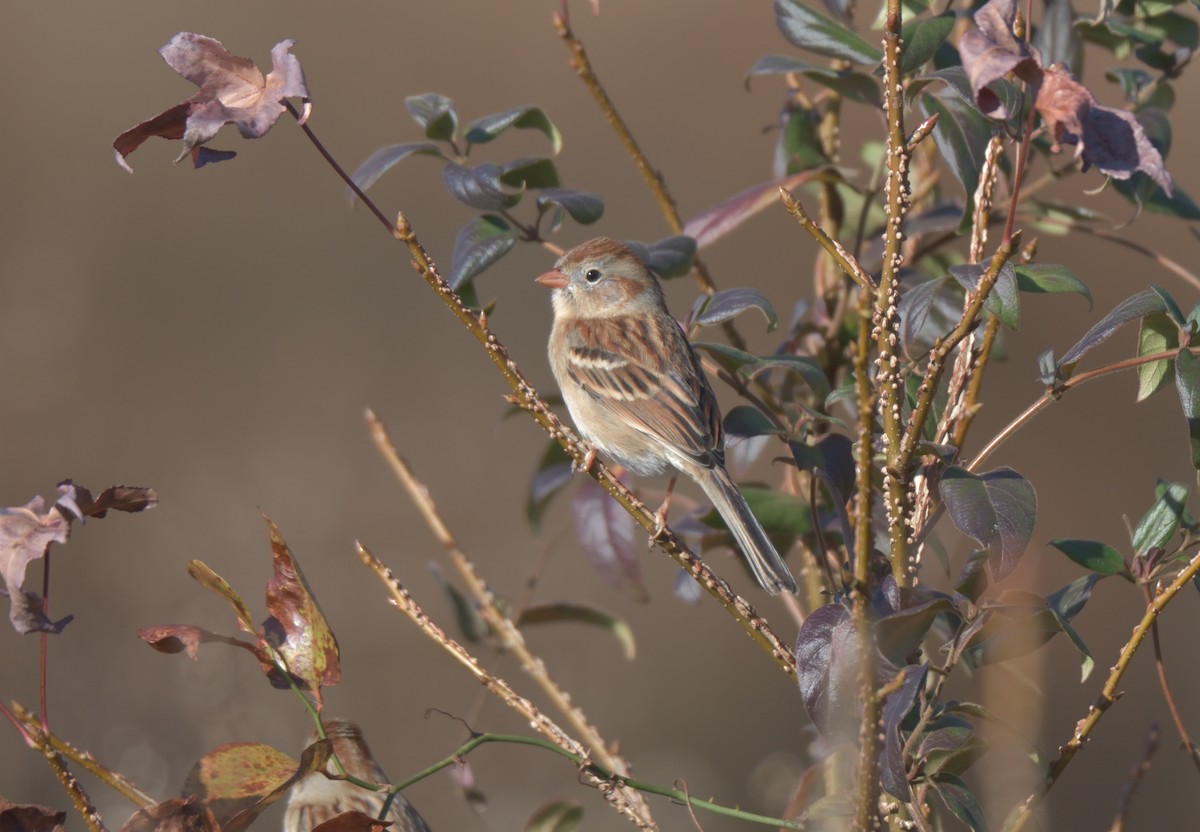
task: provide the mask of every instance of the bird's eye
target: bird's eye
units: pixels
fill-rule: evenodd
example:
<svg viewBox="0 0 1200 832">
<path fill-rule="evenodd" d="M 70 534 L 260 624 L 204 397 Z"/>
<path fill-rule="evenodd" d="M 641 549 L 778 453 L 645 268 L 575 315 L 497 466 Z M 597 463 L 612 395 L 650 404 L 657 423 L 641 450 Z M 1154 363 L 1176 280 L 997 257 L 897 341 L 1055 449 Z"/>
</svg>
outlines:
<svg viewBox="0 0 1200 832">
<path fill-rule="evenodd" d="M 595 284 L 602 278 L 601 272 L 597 269 L 593 268 L 588 270 L 587 270 L 584 276 L 586 281 L 590 284 Z"/>
</svg>

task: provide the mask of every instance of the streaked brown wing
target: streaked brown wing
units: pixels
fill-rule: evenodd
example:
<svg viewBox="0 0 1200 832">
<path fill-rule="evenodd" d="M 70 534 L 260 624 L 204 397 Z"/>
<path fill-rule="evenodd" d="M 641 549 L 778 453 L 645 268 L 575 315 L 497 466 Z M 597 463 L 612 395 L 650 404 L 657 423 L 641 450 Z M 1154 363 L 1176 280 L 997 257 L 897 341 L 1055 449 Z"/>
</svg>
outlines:
<svg viewBox="0 0 1200 832">
<path fill-rule="evenodd" d="M 597 323 L 604 328 L 603 337 L 598 333 L 574 332 L 569 343 L 567 368 L 569 375 L 595 399 L 613 411 L 614 416 L 679 453 L 689 456 L 698 464 L 708 467 L 723 463 L 723 438 L 720 414 L 716 400 L 689 345 L 673 319 L 659 326 L 634 318 L 609 318 Z M 668 349 L 652 349 L 653 344 L 666 345 Z M 584 345 L 603 343 L 605 348 Z"/>
</svg>

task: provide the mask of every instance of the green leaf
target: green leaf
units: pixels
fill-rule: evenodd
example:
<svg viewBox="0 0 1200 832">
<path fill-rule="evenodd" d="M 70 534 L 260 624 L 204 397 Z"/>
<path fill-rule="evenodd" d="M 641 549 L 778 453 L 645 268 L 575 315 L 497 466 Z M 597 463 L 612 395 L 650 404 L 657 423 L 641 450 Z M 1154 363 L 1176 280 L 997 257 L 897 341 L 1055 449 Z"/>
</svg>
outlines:
<svg viewBox="0 0 1200 832">
<path fill-rule="evenodd" d="M 457 164 L 447 164 L 443 170 L 444 185 L 451 196 L 473 208 L 484 211 L 497 211 L 511 207 L 521 200 L 521 193 L 511 193 L 505 189 L 502 179 L 503 169 L 498 165 L 491 163 L 484 163 L 476 167 L 470 167 Z"/>
<path fill-rule="evenodd" d="M 542 157 L 533 157 L 514 160 L 502 166 L 499 178 L 502 183 L 514 188 L 524 188 L 537 189 L 558 187 L 561 183 L 557 170 L 552 160 Z"/>
<path fill-rule="evenodd" d="M 747 438 L 766 435 L 783 435 L 784 431 L 776 426 L 771 420 L 756 407 L 751 405 L 738 405 L 731 409 L 725 417 L 724 422 L 724 429 L 727 437 Z"/>
<path fill-rule="evenodd" d="M 526 129 L 535 129 L 546 135 L 552 142 L 553 154 L 557 155 L 561 151 L 562 143 L 561 135 L 556 127 L 539 107 L 526 106 L 512 109 L 508 111 L 483 117 L 471 123 L 466 129 L 465 138 L 468 143 L 479 144 L 490 142 L 509 128 Z"/>
<path fill-rule="evenodd" d="M 739 372 L 750 378 L 770 369 L 780 368 L 797 373 L 822 400 L 829 394 L 829 383 L 820 364 L 810 357 L 780 355 L 765 357 L 760 357 L 727 345 L 713 342 L 692 342 L 693 348 L 706 351 L 724 368 L 732 372 Z"/>
<path fill-rule="evenodd" d="M 843 25 L 818 13 L 797 0 L 775 0 L 774 7 L 777 25 L 786 39 L 794 45 L 829 57 L 842 58 L 852 62 L 872 65 L 882 60 L 882 52 Z"/>
<path fill-rule="evenodd" d="M 427 138 L 435 140 L 448 141 L 453 140 L 457 130 L 457 116 L 452 100 L 437 93 L 427 93 L 406 98 L 406 106 L 411 116 L 424 130 Z"/>
<path fill-rule="evenodd" d="M 435 562 L 430 562 L 429 567 L 435 579 L 449 600 L 461 633 L 465 640 L 472 643 L 478 643 L 488 636 L 490 632 L 490 627 L 483 619 L 475 605 L 458 589 L 446 580 L 441 570 Z"/>
<path fill-rule="evenodd" d="M 749 89 L 750 78 L 755 76 L 788 74 L 793 73 L 803 75 L 818 83 L 831 89 L 847 99 L 875 107 L 883 106 L 878 80 L 864 73 L 838 69 L 802 61 L 787 56 L 769 55 L 762 58 L 747 72 L 746 85 Z"/>
<path fill-rule="evenodd" d="M 1075 15 L 1069 0 L 1049 0 L 1041 21 L 1034 34 L 1033 44 L 1040 52 L 1043 67 L 1060 62 L 1066 64 L 1078 78 L 1084 75 L 1082 39 L 1075 25 Z"/>
<path fill-rule="evenodd" d="M 599 627 L 608 631 L 617 639 L 621 646 L 626 659 L 632 661 L 636 656 L 636 645 L 632 629 L 628 623 L 610 613 L 582 604 L 570 602 L 542 602 L 529 604 L 521 611 L 516 623 L 520 627 L 536 624 L 544 624 L 564 622 L 579 623 Z"/>
<path fill-rule="evenodd" d="M 974 794 L 961 779 L 951 774 L 944 774 L 935 779 L 932 784 L 934 789 L 952 813 L 975 832 L 984 832 L 987 828 L 985 816 L 979 803 Z"/>
<path fill-rule="evenodd" d="M 1036 522 L 1037 498 L 1032 484 L 1010 468 L 1001 468 L 978 476 L 962 468 L 950 466 L 943 474 L 939 487 L 940 494 L 953 523 L 960 531 L 976 540 L 993 553 L 988 563 L 995 578 L 1001 580 L 1014 569 L 1029 543 Z"/>
<path fill-rule="evenodd" d="M 1164 312 L 1166 307 L 1161 297 L 1150 289 L 1146 289 L 1124 300 L 1074 344 L 1058 362 L 1056 367 L 1067 376 L 1085 353 L 1104 341 L 1123 325 L 1156 312 Z"/>
<path fill-rule="evenodd" d="M 354 182 L 361 190 L 366 191 L 385 173 L 398 162 L 412 155 L 422 155 L 433 156 L 446 160 L 438 145 L 428 142 L 416 142 L 385 146 L 376 151 L 354 171 L 351 177 Z M 348 186 L 345 190 L 347 200 L 352 204 L 358 197 Z"/>
<path fill-rule="evenodd" d="M 1127 570 L 1123 557 L 1116 549 L 1101 542 L 1079 539 L 1053 539 L 1049 544 L 1068 556 L 1074 562 L 1098 574 L 1105 575 L 1125 574 Z"/>
<path fill-rule="evenodd" d="M 647 266 L 661 278 L 668 279 L 685 275 L 690 273 L 697 249 L 696 240 L 686 235 L 681 234 L 668 237 L 649 244 L 632 240 L 624 241 Z"/>
<path fill-rule="evenodd" d="M 581 191 L 559 188 L 546 188 L 538 194 L 536 202 L 539 212 L 543 212 L 555 205 L 561 207 L 577 222 L 584 225 L 593 223 L 600 219 L 604 212 L 604 203 L 597 194 Z"/>
<path fill-rule="evenodd" d="M 1076 293 L 1085 297 L 1091 307 L 1093 300 L 1090 290 L 1071 270 L 1064 266 L 1045 264 L 1014 265 L 1017 279 L 1017 288 L 1021 291 L 1032 293 Z"/>
<path fill-rule="evenodd" d="M 808 506 L 793 496 L 785 495 L 769 488 L 758 486 L 744 486 L 739 489 L 753 513 L 768 534 L 783 536 L 795 536 L 809 533 L 812 529 L 810 513 Z M 699 519 L 710 528 L 721 529 L 725 528 L 724 521 L 714 508 Z"/>
<path fill-rule="evenodd" d="M 778 318 L 770 302 L 762 293 L 755 289 L 742 287 L 719 291 L 707 297 L 707 301 L 694 320 L 697 325 L 708 326 L 724 322 L 749 309 L 758 309 L 764 316 L 768 325 L 768 331 L 774 330 L 778 322 Z"/>
<path fill-rule="evenodd" d="M 1200 469 L 1200 360 L 1187 349 L 1181 349 L 1176 356 L 1175 368 L 1176 372 L 1176 386 L 1187 423 L 1191 450 L 1191 460 L 1194 468 Z"/>
<path fill-rule="evenodd" d="M 1166 313 L 1152 313 L 1141 320 L 1137 353 L 1139 357 L 1156 354 L 1177 348 L 1179 344 L 1179 329 Z M 1136 401 L 1140 402 L 1172 382 L 1173 377 L 1170 373 L 1172 366 L 1170 359 L 1166 358 L 1137 366 L 1139 385 Z"/>
<path fill-rule="evenodd" d="M 938 121 L 933 130 L 933 137 L 940 154 L 948 163 L 952 172 L 963 187 L 966 196 L 960 230 L 969 225 L 974 209 L 974 198 L 993 128 L 992 123 L 958 94 L 942 90 L 935 94 L 922 94 L 920 98 L 922 114 L 926 117 L 938 115 Z"/>
<path fill-rule="evenodd" d="M 1170 483 L 1160 486 L 1156 501 L 1135 527 L 1132 538 L 1132 543 L 1135 553 L 1139 556 L 1145 555 L 1152 548 L 1165 546 L 1179 528 L 1185 513 L 1189 494 L 1189 488 L 1181 483 Z"/>
<path fill-rule="evenodd" d="M 576 832 L 580 825 L 583 812 L 582 806 L 575 803 L 553 801 L 544 804 L 536 810 L 526 823 L 524 827 L 524 832 Z"/>
<path fill-rule="evenodd" d="M 901 75 L 907 75 L 916 71 L 932 58 L 934 54 L 952 31 L 955 21 L 955 12 L 948 12 L 934 17 L 910 19 L 902 25 Z"/>
<path fill-rule="evenodd" d="M 985 308 L 997 317 L 1008 328 L 1015 331 L 1019 329 L 1019 294 L 1016 274 L 1011 264 L 1007 262 L 1002 265 L 990 292 L 984 302 Z M 964 264 L 949 267 L 948 271 L 966 289 L 976 291 L 986 272 L 987 267 L 981 264 Z"/>
<path fill-rule="evenodd" d="M 511 250 L 517 242 L 517 234 L 502 217 L 490 214 L 485 214 L 469 222 L 461 229 L 456 239 L 449 281 L 450 286 L 458 291 Z"/>
</svg>

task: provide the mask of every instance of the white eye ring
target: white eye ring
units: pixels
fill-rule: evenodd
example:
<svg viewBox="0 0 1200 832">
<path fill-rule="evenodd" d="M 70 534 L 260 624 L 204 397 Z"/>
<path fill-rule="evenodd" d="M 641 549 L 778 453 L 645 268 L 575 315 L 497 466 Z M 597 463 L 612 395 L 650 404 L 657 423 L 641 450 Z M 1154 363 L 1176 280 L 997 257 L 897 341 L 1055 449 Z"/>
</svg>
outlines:
<svg viewBox="0 0 1200 832">
<path fill-rule="evenodd" d="M 595 284 L 601 279 L 602 275 L 598 269 L 593 268 L 588 270 L 587 270 L 584 276 L 586 281 L 590 284 Z"/>
</svg>

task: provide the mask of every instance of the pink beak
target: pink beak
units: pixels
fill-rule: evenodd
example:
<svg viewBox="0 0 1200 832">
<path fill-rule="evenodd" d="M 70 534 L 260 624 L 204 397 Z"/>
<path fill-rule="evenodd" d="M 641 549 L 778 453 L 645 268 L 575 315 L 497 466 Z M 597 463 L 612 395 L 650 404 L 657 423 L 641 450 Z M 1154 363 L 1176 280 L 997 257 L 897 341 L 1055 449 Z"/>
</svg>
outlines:
<svg viewBox="0 0 1200 832">
<path fill-rule="evenodd" d="M 564 288 L 569 284 L 567 279 L 558 269 L 552 269 L 535 278 L 535 282 L 552 289 L 557 289 Z"/>
</svg>

